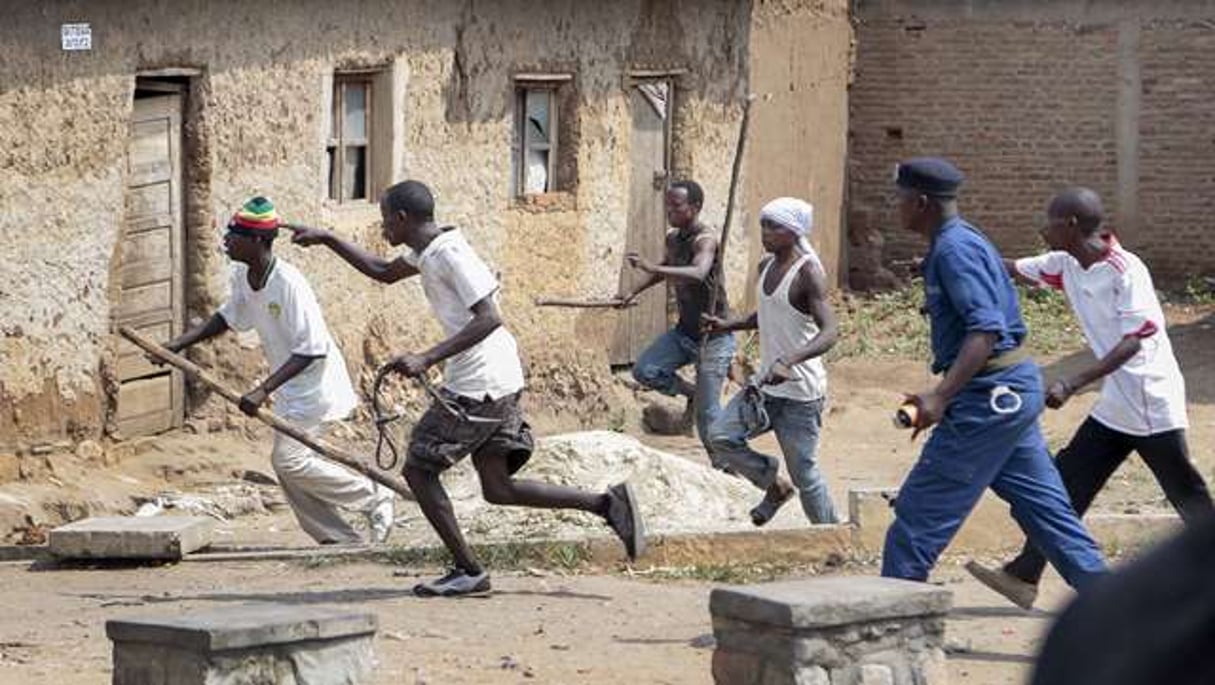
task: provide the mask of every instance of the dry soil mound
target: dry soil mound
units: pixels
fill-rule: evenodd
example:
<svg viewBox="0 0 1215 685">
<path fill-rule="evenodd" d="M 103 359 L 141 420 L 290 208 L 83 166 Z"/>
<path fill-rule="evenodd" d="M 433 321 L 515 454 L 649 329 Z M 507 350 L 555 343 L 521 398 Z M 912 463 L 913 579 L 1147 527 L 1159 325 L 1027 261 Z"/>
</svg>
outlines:
<svg viewBox="0 0 1215 685">
<path fill-rule="evenodd" d="M 519 476 L 601 492 L 609 485 L 628 479 L 641 502 L 648 532 L 655 533 L 750 529 L 749 511 L 763 494 L 747 481 L 646 446 L 631 436 L 608 431 L 591 431 L 541 438 L 535 455 Z M 597 517 L 574 511 L 548 511 L 490 505 L 483 500 L 474 469 L 466 461 L 444 477 L 459 519 L 470 538 L 489 540 L 541 538 L 570 538 L 606 534 L 607 530 Z M 795 500 L 790 502 L 772 525 L 805 525 L 805 520 Z M 401 523 L 401 537 L 413 538 L 426 523 L 411 504 L 407 520 Z"/>
</svg>

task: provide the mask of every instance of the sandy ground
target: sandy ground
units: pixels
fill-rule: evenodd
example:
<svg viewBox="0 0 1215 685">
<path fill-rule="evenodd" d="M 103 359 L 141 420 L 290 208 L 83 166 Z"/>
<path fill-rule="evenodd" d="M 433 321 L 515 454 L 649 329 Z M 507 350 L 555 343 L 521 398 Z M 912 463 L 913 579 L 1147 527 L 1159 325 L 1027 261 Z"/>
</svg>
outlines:
<svg viewBox="0 0 1215 685">
<path fill-rule="evenodd" d="M 706 601 L 709 583 L 692 581 L 654 582 L 624 576 L 497 575 L 498 594 L 489 599 L 429 603 L 408 596 L 414 578 L 392 578 L 390 567 L 363 563 L 314 566 L 285 562 L 236 563 L 185 563 L 161 568 L 31 571 L 26 563 L 0 564 L 0 676 L 0 683 L 105 683 L 109 677 L 104 621 L 115 616 L 161 614 L 239 602 L 301 602 L 353 606 L 376 612 L 382 624 L 377 646 L 382 663 L 375 682 L 478 683 L 517 682 L 586 683 L 709 683 L 709 651 L 700 638 L 710 632 Z M 100 461 L 53 454 L 44 472 L 0 486 L 0 525 L 28 513 L 40 522 L 72 519 L 91 513 L 133 513 L 142 498 L 162 492 L 204 492 L 243 514 L 219 525 L 217 543 L 308 545 L 274 487 L 258 487 L 236 477 L 249 468 L 268 473 L 269 434 L 230 431 L 197 435 L 182 433 L 129 443 Z M 924 387 L 930 380 L 922 366 L 904 361 L 847 361 L 830 367 L 832 400 L 821 447 L 822 464 L 841 512 L 846 509 L 846 490 L 858 486 L 896 486 L 919 450 L 888 419 L 902 392 Z M 934 579 L 955 590 L 958 605 L 949 622 L 952 643 L 961 649 L 949 658 L 953 683 L 1021 683 L 1049 614 L 1020 612 L 971 582 L 953 559 L 944 561 Z M 1191 449 L 1202 473 L 1211 479 L 1215 444 L 1215 316 L 1207 312 L 1174 321 L 1170 331 L 1188 381 Z M 1122 512 L 1168 511 L 1168 506 L 1147 469 L 1134 458 L 1117 473 L 1095 503 L 1098 510 Z M 1061 446 L 1083 419 L 1096 395 L 1090 390 L 1059 411 L 1048 411 L 1042 421 L 1053 448 Z M 415 507 L 402 503 L 393 543 L 437 545 Z M 703 465 L 704 454 L 694 438 L 647 436 L 625 427 L 648 445 Z M 1086 352 L 1045 360 L 1048 379 L 1085 360 Z M 1048 576 L 1042 606 L 1055 607 L 1069 592 L 1055 576 Z M 773 526 L 805 525 L 795 503 L 785 508 Z M 683 526 L 695 528 L 723 523 L 685 512 Z M 473 538 L 496 538 L 502 531 L 471 522 Z M 575 517 L 564 522 L 591 532 L 599 524 Z M 468 480 L 464 501 L 475 507 L 476 489 Z M 582 472 L 580 478 L 607 480 L 612 474 Z M 732 484 L 735 499 L 758 496 Z M 758 445 L 777 454 L 775 441 L 767 436 Z M 874 573 L 873 568 L 857 567 L 848 573 Z"/>
<path fill-rule="evenodd" d="M 188 563 L 158 568 L 32 572 L 22 565 L 0 564 L 0 599 L 8 609 L 0 617 L 0 682 L 28 685 L 104 684 L 110 679 L 110 646 L 105 636 L 104 622 L 110 618 L 167 615 L 248 603 L 298 603 L 341 607 L 376 613 L 381 626 L 374 645 L 379 662 L 374 684 L 451 683 L 710 683 L 711 627 L 706 603 L 712 585 L 694 581 L 650 582 L 619 576 L 573 576 L 498 575 L 493 597 L 461 600 L 420 600 L 409 595 L 414 577 L 392 577 L 390 567 L 363 563 L 309 567 L 289 562 L 249 563 Z M 945 566 L 936 579 L 954 591 L 956 606 L 948 621 L 950 683 L 1011 684 L 1022 683 L 1041 635 L 1052 615 L 1046 611 L 1024 612 L 1007 606 L 964 577 L 957 567 Z M 1052 582 L 1042 605 L 1051 609 L 1067 599 L 1067 590 Z M 849 572 L 872 573 L 872 568 L 855 568 Z"/>
</svg>

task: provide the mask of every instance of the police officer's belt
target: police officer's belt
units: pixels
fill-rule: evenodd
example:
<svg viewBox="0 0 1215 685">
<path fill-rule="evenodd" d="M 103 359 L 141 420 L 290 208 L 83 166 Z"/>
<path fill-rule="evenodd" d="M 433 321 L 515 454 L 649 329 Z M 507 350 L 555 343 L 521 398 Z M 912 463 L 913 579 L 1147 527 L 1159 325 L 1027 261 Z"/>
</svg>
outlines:
<svg viewBox="0 0 1215 685">
<path fill-rule="evenodd" d="M 986 375 L 1009 368 L 1030 358 L 1029 351 L 1020 346 L 1011 350 L 1003 351 L 988 359 L 984 366 L 975 374 L 978 376 Z"/>
</svg>

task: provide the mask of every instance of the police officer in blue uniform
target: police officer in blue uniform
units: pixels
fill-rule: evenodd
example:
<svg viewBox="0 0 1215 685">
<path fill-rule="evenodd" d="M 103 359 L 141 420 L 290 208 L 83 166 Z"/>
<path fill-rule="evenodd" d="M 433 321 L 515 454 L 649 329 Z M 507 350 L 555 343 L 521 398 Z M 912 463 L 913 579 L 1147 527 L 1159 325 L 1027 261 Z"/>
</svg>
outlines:
<svg viewBox="0 0 1215 685">
<path fill-rule="evenodd" d="M 898 165 L 896 176 L 901 226 L 928 238 L 932 244 L 922 266 L 930 324 L 934 374 L 944 374 L 935 388 L 907 398 L 914 406 L 913 435 L 936 425 L 894 502 L 896 518 L 887 533 L 882 562 L 882 576 L 922 581 L 988 486 L 1010 505 L 1014 519 L 1070 586 L 1079 589 L 1106 571 L 1102 554 L 1073 509 L 1037 422 L 1045 401 L 1039 369 L 1020 346 L 1026 334 L 1015 291 L 996 249 L 979 230 L 957 215 L 956 196 L 964 176 L 951 163 L 937 158 L 916 158 Z"/>
</svg>

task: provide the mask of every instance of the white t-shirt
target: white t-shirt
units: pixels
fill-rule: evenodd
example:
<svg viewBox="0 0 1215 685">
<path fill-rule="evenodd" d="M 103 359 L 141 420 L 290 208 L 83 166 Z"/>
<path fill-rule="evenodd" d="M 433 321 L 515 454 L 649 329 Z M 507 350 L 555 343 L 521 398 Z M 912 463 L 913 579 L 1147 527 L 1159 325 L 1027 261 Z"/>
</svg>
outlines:
<svg viewBox="0 0 1215 685">
<path fill-rule="evenodd" d="M 403 256 L 407 263 L 419 270 L 423 288 L 431 308 L 447 336 L 453 336 L 474 318 L 470 307 L 488 296 L 493 296 L 496 303 L 499 284 L 484 261 L 476 254 L 458 229 L 449 229 L 432 240 L 420 254 L 408 249 Z M 495 399 L 518 392 L 524 388 L 524 378 L 515 338 L 502 325 L 478 344 L 446 360 L 444 372 L 444 387 L 453 393 L 479 400 L 489 397 Z"/>
<path fill-rule="evenodd" d="M 324 355 L 275 391 L 273 408 L 276 414 L 285 418 L 309 421 L 324 421 L 345 418 L 358 403 L 342 354 L 330 335 L 312 289 L 297 268 L 276 257 L 266 285 L 255 292 L 248 284 L 246 264 L 234 263 L 231 275 L 231 295 L 219 310 L 229 327 L 238 331 L 256 329 L 272 373 L 294 354 L 313 356 Z"/>
<path fill-rule="evenodd" d="M 1091 349 L 1098 358 L 1104 358 L 1126 335 L 1142 338 L 1142 349 L 1122 366 L 1104 378 L 1099 400 L 1090 412 L 1092 417 L 1109 428 L 1125 433 L 1142 436 L 1187 427 L 1184 382 L 1165 329 L 1164 317 L 1148 270 L 1138 257 L 1122 248 L 1115 239 L 1106 257 L 1085 270 L 1075 258 L 1065 252 L 1057 251 L 1016 261 L 1016 268 L 1022 275 L 1041 284 L 1064 292 L 1078 318 Z"/>
</svg>

